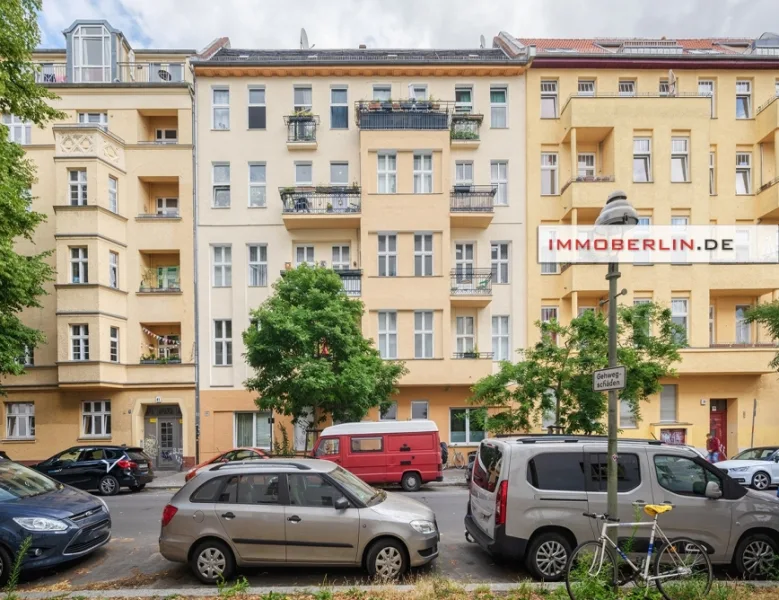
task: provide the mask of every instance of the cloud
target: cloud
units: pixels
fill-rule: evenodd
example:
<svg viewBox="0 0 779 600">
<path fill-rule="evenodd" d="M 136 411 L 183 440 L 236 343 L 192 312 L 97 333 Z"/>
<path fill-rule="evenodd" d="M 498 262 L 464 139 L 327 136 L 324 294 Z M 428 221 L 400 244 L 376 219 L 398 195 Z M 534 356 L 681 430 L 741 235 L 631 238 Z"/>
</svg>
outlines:
<svg viewBox="0 0 779 600">
<path fill-rule="evenodd" d="M 766 23 L 777 23 L 777 0 L 545 0 L 541 2 L 526 0 L 366 0 L 45 0 L 40 22 L 46 44 L 64 45 L 59 32 L 78 18 L 103 18 L 124 32 L 134 46 L 202 48 L 219 36 L 229 36 L 234 48 L 298 48 L 300 27 L 306 28 L 310 42 L 320 48 L 356 47 L 362 43 L 375 47 L 477 48 L 481 33 L 489 40 L 502 29 L 520 37 L 550 37 L 641 36 L 694 37 L 717 36 L 756 37 L 765 31 Z"/>
</svg>

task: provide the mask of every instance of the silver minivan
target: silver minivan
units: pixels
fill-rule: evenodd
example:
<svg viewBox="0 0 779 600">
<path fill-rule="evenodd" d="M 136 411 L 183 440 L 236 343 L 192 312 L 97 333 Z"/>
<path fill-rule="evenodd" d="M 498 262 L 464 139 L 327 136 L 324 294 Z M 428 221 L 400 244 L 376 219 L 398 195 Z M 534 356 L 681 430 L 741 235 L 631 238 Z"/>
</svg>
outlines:
<svg viewBox="0 0 779 600">
<path fill-rule="evenodd" d="M 235 462 L 219 464 L 201 472 L 182 487 L 163 510 L 159 547 L 162 555 L 169 560 L 189 564 L 195 575 L 206 584 L 233 577 L 237 566 L 364 566 L 372 576 L 387 579 L 399 577 L 410 567 L 417 567 L 433 561 L 438 555 L 439 532 L 433 511 L 425 504 L 398 494 L 376 490 L 349 472 L 330 461 L 306 459 L 270 459 L 262 461 Z"/>
<path fill-rule="evenodd" d="M 482 440 L 474 466 L 465 523 L 467 539 L 476 542 L 490 553 L 524 561 L 533 577 L 550 581 L 561 579 L 568 557 L 577 544 L 598 537 L 599 523 L 583 516 L 583 512 L 606 513 L 607 443 L 603 437 L 521 436 L 503 439 Z M 744 576 L 759 577 L 772 568 L 779 548 L 779 499 L 744 488 L 689 448 L 642 440 L 620 440 L 618 462 L 619 518 L 623 521 L 636 521 L 637 508 L 644 504 L 673 503 L 674 510 L 659 517 L 660 526 L 669 538 L 685 537 L 694 539 L 708 549 L 713 564 L 733 564 Z M 645 551 L 648 540 L 638 538 L 633 546 L 635 552 Z M 626 538 L 632 533 L 626 530 L 619 535 Z"/>
</svg>

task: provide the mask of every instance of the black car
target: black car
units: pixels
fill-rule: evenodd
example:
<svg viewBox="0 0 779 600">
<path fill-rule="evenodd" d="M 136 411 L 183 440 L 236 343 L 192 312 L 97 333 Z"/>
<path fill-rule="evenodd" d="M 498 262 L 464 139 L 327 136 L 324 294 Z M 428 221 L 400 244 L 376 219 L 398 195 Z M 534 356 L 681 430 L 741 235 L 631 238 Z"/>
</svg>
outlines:
<svg viewBox="0 0 779 600">
<path fill-rule="evenodd" d="M 142 448 L 121 446 L 100 446 L 91 445 L 73 447 L 31 467 L 62 483 L 85 490 L 98 490 L 101 494 L 109 496 L 117 494 L 122 486 L 134 492 L 138 492 L 154 479 L 150 458 L 144 453 Z"/>
</svg>

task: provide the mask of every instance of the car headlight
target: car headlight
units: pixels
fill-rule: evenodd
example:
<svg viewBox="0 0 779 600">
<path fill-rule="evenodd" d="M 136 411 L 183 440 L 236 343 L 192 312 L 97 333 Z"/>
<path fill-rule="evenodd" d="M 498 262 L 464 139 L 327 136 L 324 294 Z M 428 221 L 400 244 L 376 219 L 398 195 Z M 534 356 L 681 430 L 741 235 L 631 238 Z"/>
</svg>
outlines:
<svg viewBox="0 0 779 600">
<path fill-rule="evenodd" d="M 745 467 L 738 467 L 729 469 L 729 472 L 745 472 L 749 470 L 751 468 L 749 467 L 743 466 Z"/>
<path fill-rule="evenodd" d="M 97 499 L 100 501 L 105 512 L 109 513 L 110 512 L 108 506 L 104 500 L 101 497 L 97 496 Z"/>
<path fill-rule="evenodd" d="M 25 529 L 30 531 L 41 532 L 52 532 L 65 531 L 69 526 L 63 521 L 57 519 L 38 517 L 17 517 L 12 520 Z"/>
<path fill-rule="evenodd" d="M 435 533 L 436 530 L 433 522 L 426 520 L 417 520 L 410 522 L 410 526 L 416 531 L 422 534 L 430 534 Z"/>
</svg>

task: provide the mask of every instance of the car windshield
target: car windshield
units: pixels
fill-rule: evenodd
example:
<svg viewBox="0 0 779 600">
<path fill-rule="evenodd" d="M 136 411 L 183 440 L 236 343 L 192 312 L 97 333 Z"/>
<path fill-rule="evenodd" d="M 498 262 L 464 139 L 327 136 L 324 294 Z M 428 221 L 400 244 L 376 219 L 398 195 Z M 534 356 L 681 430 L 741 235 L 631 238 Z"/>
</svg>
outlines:
<svg viewBox="0 0 779 600">
<path fill-rule="evenodd" d="M 329 473 L 330 477 L 342 486 L 357 499 L 366 505 L 376 503 L 383 500 L 386 496 L 384 493 L 371 487 L 351 473 L 338 466 L 337 468 Z"/>
<path fill-rule="evenodd" d="M 37 472 L 16 463 L 3 461 L 0 465 L 0 502 L 6 502 L 28 497 L 35 496 L 60 489 L 62 485 Z"/>
<path fill-rule="evenodd" d="M 735 456 L 732 460 L 768 460 L 770 457 L 776 450 L 775 448 L 754 448 L 745 451 Z"/>
</svg>

